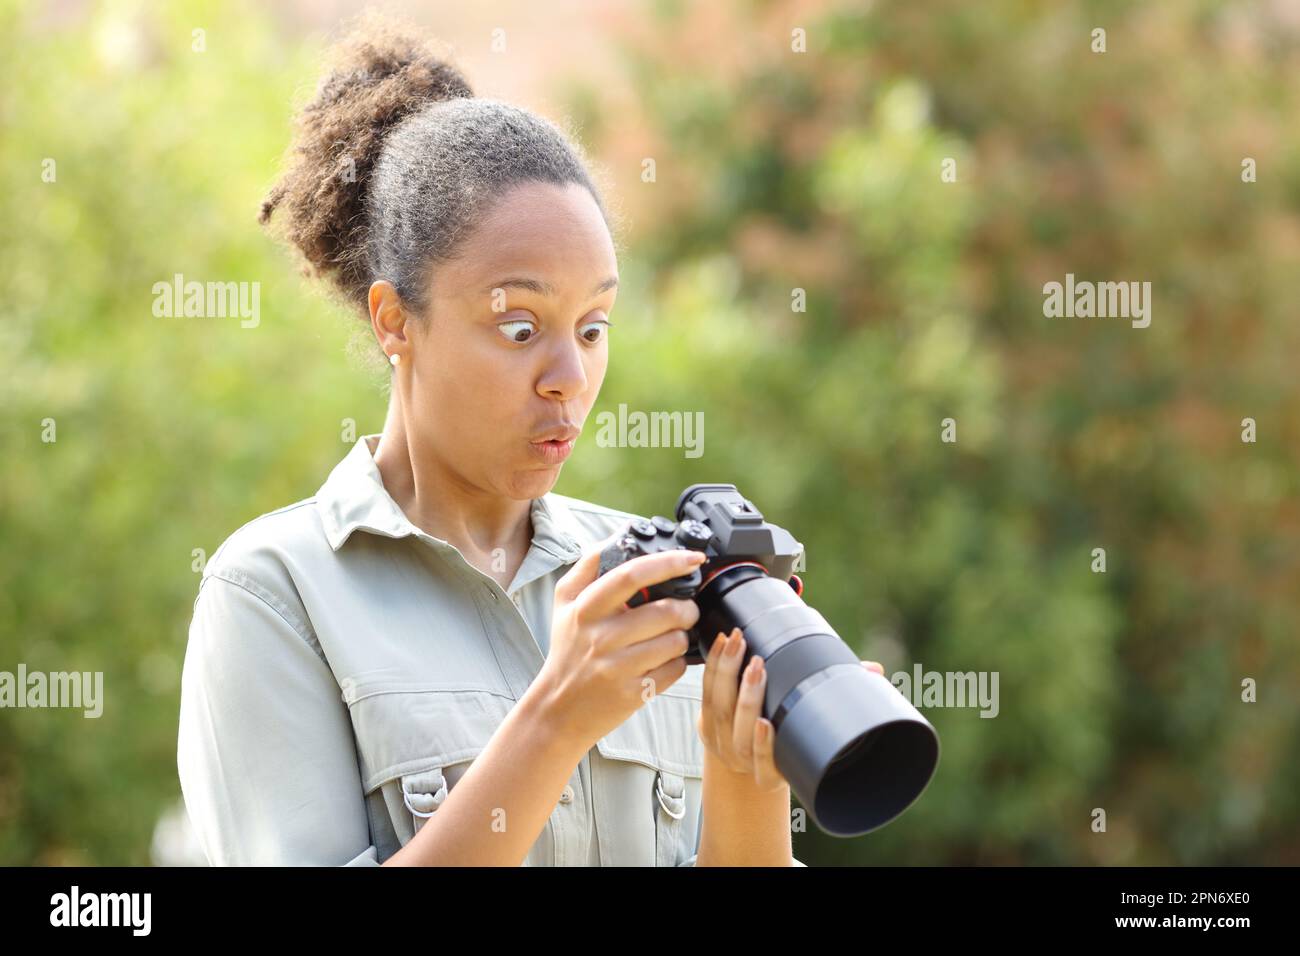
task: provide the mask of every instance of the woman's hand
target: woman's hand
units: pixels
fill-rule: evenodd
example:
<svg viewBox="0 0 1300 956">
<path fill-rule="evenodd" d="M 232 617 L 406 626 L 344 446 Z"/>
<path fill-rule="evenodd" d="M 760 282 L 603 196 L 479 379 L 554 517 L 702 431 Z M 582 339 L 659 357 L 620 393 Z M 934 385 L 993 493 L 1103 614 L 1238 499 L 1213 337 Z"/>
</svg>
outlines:
<svg viewBox="0 0 1300 956">
<path fill-rule="evenodd" d="M 556 584 L 549 654 L 529 693 L 539 695 L 541 708 L 561 736 L 582 742 L 585 750 L 622 723 L 651 698 L 677 681 L 687 671 L 684 654 L 690 644 L 687 630 L 697 622 L 700 610 L 693 600 L 662 598 L 629 609 L 625 603 L 640 590 L 692 572 L 706 559 L 702 552 L 682 549 L 638 557 L 598 576 L 600 551 L 609 539 L 586 553 Z"/>
<path fill-rule="evenodd" d="M 739 672 L 746 645 L 741 631 L 736 627 L 729 636 L 719 633 L 706 659 L 702 685 L 702 703 L 697 727 L 705 749 L 735 773 L 749 777 L 759 792 L 775 790 L 788 783 L 774 764 L 774 726 L 761 714 L 766 685 L 766 673 L 763 660 L 758 654 L 752 656 L 743 676 Z M 883 674 L 883 668 L 878 662 L 862 661 L 863 666 Z"/>
</svg>

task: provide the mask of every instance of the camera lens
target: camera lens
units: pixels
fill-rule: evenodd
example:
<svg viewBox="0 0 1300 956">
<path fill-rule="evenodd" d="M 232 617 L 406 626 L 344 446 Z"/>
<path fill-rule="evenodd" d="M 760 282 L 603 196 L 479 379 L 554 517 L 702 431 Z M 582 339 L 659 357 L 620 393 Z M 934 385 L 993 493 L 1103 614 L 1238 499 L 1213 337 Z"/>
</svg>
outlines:
<svg viewBox="0 0 1300 956">
<path fill-rule="evenodd" d="M 764 713 L 775 727 L 774 756 L 793 793 L 821 829 L 834 836 L 857 836 L 878 828 L 901 814 L 925 789 L 939 760 L 938 738 L 930 724 L 888 681 L 869 671 L 816 610 L 806 605 L 787 582 L 767 575 L 752 562 L 721 570 L 699 594 L 701 633 L 729 632 L 732 627 L 741 626 L 749 650 L 763 658 L 768 677 Z"/>
<path fill-rule="evenodd" d="M 854 761 L 865 758 L 878 738 L 878 731 L 873 731 L 863 735 L 839 753 L 832 761 L 826 770 L 828 775 L 846 768 Z"/>
</svg>

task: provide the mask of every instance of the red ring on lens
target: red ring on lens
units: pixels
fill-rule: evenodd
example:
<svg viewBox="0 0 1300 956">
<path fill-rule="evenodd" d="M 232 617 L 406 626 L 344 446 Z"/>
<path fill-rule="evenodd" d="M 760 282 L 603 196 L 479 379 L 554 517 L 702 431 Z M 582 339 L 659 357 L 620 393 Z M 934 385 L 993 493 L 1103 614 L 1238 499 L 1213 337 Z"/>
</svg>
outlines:
<svg viewBox="0 0 1300 956">
<path fill-rule="evenodd" d="M 759 563 L 754 561 L 738 561 L 719 568 L 710 573 L 708 577 L 704 579 L 699 588 L 701 591 L 714 578 L 724 571 L 731 568 L 749 565 L 759 568 L 764 574 L 768 573 L 766 567 Z"/>
</svg>

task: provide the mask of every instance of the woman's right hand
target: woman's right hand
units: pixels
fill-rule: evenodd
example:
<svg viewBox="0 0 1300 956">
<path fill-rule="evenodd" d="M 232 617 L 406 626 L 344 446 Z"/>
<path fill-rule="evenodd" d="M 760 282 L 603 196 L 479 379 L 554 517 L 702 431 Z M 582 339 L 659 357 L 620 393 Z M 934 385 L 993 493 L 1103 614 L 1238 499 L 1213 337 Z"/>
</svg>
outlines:
<svg viewBox="0 0 1300 956">
<path fill-rule="evenodd" d="M 542 696 L 542 708 L 560 732 L 589 749 L 596 741 L 620 725 L 655 694 L 674 684 L 686 671 L 685 652 L 690 644 L 687 630 L 697 622 L 700 610 L 692 599 L 661 598 L 629 609 L 625 602 L 642 589 L 689 573 L 705 561 L 704 553 L 682 549 L 638 557 L 598 577 L 600 552 L 614 537 L 591 549 L 556 583 L 549 653 L 534 686 Z"/>
</svg>

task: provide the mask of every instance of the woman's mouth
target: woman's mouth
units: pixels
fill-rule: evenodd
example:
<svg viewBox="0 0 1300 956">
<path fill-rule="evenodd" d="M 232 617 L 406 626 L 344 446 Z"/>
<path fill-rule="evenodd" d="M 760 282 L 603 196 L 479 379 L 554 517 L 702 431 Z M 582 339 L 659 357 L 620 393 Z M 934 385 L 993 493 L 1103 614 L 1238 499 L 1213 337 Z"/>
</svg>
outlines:
<svg viewBox="0 0 1300 956">
<path fill-rule="evenodd" d="M 549 464 L 561 464 L 571 453 L 574 446 L 574 439 L 555 440 L 547 440 L 529 442 L 530 446 L 539 458 Z"/>
</svg>

